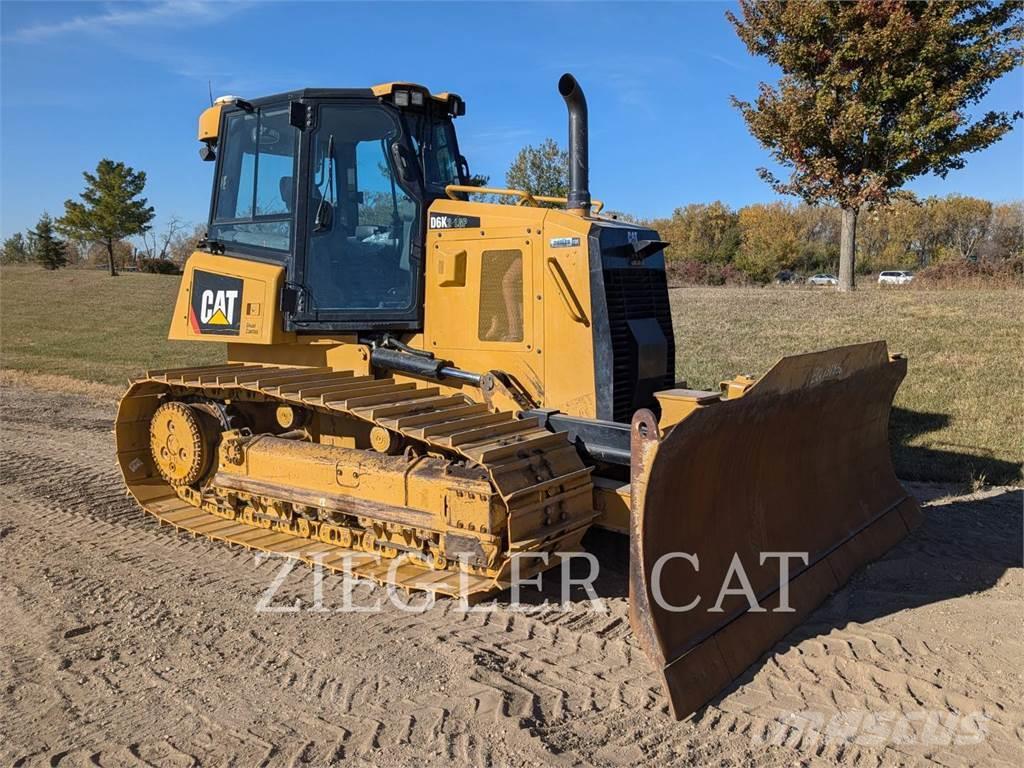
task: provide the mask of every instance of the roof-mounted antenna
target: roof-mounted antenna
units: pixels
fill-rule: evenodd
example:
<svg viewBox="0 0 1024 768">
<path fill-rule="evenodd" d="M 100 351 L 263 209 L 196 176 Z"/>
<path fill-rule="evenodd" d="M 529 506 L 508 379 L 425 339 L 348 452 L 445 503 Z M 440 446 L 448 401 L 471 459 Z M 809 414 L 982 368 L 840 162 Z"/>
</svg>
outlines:
<svg viewBox="0 0 1024 768">
<path fill-rule="evenodd" d="M 212 94 L 212 80 L 208 80 L 208 88 L 209 94 L 210 106 L 214 106 L 214 98 Z"/>
</svg>

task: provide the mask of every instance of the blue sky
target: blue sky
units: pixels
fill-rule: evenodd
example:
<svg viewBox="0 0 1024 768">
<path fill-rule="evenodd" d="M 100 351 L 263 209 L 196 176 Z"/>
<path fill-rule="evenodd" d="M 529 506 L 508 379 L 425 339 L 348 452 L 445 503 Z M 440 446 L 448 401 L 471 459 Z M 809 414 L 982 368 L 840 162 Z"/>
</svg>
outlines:
<svg viewBox="0 0 1024 768">
<path fill-rule="evenodd" d="M 505 168 L 520 146 L 551 136 L 564 142 L 567 118 L 555 85 L 561 72 L 572 71 L 585 87 L 590 107 L 592 192 L 612 208 L 648 216 L 667 215 L 680 204 L 721 199 L 734 206 L 775 199 L 755 171 L 768 160 L 729 103 L 729 96 L 753 97 L 759 80 L 775 80 L 773 71 L 747 54 L 724 17 L 730 3 L 635 3 L 343 3 L 197 2 L 128 3 L 3 2 L 0 6 L 0 97 L 2 104 L 0 131 L 0 228 L 3 236 L 32 225 L 43 209 L 59 216 L 65 199 L 81 192 L 81 173 L 106 155 L 148 172 L 147 196 L 158 211 L 157 225 L 173 214 L 195 223 L 206 219 L 212 167 L 197 158 L 196 119 L 208 102 L 208 80 L 215 95 L 231 93 L 251 98 L 300 87 L 360 87 L 391 80 L 418 80 L 432 89 L 458 91 L 468 102 L 468 115 L 457 122 L 461 145 L 473 171 L 502 182 Z M 943 180 L 930 177 L 910 185 L 919 194 L 963 193 L 1001 200 L 1024 197 L 1024 125 L 993 147 L 970 157 L 967 168 Z M 998 82 L 981 108 L 1020 109 L 1024 100 L 1024 76 L 1020 70 Z"/>
</svg>

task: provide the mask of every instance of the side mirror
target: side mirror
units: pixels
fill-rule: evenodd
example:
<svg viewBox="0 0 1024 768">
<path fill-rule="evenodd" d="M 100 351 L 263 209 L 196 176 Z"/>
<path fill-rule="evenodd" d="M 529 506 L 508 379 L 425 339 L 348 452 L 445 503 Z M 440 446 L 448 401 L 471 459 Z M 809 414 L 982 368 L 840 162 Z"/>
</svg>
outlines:
<svg viewBox="0 0 1024 768">
<path fill-rule="evenodd" d="M 395 166 L 402 180 L 407 183 L 414 184 L 418 182 L 419 178 L 419 168 L 418 161 L 415 155 L 405 144 L 395 143 L 392 146 L 392 154 Z"/>
<path fill-rule="evenodd" d="M 314 232 L 322 232 L 330 229 L 333 221 L 333 205 L 325 199 L 321 199 L 316 212 L 314 222 Z"/>
<path fill-rule="evenodd" d="M 468 162 L 464 155 L 459 154 L 457 158 L 457 167 L 464 183 L 468 183 L 471 178 Z"/>
<path fill-rule="evenodd" d="M 294 101 L 289 103 L 289 122 L 291 126 L 303 131 L 309 126 L 309 111 L 307 106 L 299 102 Z"/>
</svg>

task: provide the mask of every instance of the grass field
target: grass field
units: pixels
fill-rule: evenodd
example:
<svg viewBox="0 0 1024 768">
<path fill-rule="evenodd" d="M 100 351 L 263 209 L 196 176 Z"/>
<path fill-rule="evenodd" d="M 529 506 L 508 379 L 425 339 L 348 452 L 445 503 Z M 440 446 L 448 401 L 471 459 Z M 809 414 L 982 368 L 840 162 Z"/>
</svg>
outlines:
<svg viewBox="0 0 1024 768">
<path fill-rule="evenodd" d="M 733 373 L 762 373 L 781 356 L 876 339 L 887 339 L 890 352 L 902 352 L 909 358 L 909 372 L 896 397 L 891 430 L 897 474 L 905 479 L 942 480 L 967 483 L 1011 483 L 1020 481 L 1024 450 L 1024 325 L 1022 293 L 1014 290 L 922 290 L 872 288 L 844 296 L 830 289 L 753 288 L 681 288 L 672 290 L 679 374 L 692 386 L 711 389 Z"/>
<path fill-rule="evenodd" d="M 760 288 L 679 288 L 672 291 L 677 336 L 679 374 L 695 387 L 715 389 L 718 381 L 736 373 L 761 373 L 781 356 L 878 338 L 888 339 L 890 350 L 909 356 L 909 374 L 898 394 L 892 424 L 897 474 L 908 479 L 1003 483 L 1019 482 L 1024 458 L 1024 324 L 1021 293 L 1010 290 L 982 291 L 866 290 L 847 296 L 823 290 Z M 179 279 L 175 277 L 129 273 L 112 280 L 99 270 L 63 270 L 54 274 L 34 268 L 4 268 L 0 273 L 0 365 L 7 369 L 67 376 L 86 381 L 117 384 L 146 368 L 209 364 L 225 359 L 222 344 L 167 342 L 166 335 Z"/>
<path fill-rule="evenodd" d="M 126 272 L 113 279 L 102 270 L 68 269 L 51 273 L 35 267 L 6 267 L 0 270 L 0 364 L 5 368 L 30 372 L 61 375 L 88 381 L 121 385 L 147 368 L 208 364 L 225 360 L 225 349 L 222 343 L 171 342 L 166 339 L 180 277 Z"/>
</svg>

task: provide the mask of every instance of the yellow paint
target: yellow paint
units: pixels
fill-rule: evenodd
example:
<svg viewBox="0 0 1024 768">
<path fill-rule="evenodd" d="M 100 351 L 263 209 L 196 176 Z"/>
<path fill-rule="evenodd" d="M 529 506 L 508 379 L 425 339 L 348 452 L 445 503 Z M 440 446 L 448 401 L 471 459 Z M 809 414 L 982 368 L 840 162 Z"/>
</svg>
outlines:
<svg viewBox="0 0 1024 768">
<path fill-rule="evenodd" d="M 417 90 L 422 92 L 429 98 L 442 103 L 447 103 L 450 97 L 454 96 L 459 99 L 457 94 L 450 93 L 446 91 L 437 94 L 433 94 L 424 86 L 410 82 L 396 81 L 371 86 L 371 90 L 377 98 L 390 96 L 395 89 L 402 89 Z"/>
<path fill-rule="evenodd" d="M 218 137 L 220 120 L 223 104 L 216 104 L 204 110 L 201 114 L 198 123 L 198 140 L 203 142 L 212 143 L 216 143 Z"/>
<path fill-rule="evenodd" d="M 592 329 L 589 318 L 590 308 L 589 260 L 586 242 L 591 222 L 563 211 L 531 206 L 513 206 L 448 199 L 435 201 L 427 215 L 440 213 L 480 217 L 480 228 L 430 230 L 427 237 L 424 331 L 410 338 L 409 343 L 454 361 L 460 367 L 474 372 L 503 371 L 514 379 L 537 405 L 581 416 L 596 416 Z M 480 339 L 482 265 L 486 252 L 516 249 L 522 253 L 522 339 L 511 341 Z M 581 243 L 578 247 L 553 249 L 548 246 L 551 238 L 576 237 Z M 480 397 L 470 388 L 464 389 L 469 396 Z"/>
<path fill-rule="evenodd" d="M 721 393 L 686 389 L 670 389 L 655 393 L 661 412 L 659 427 L 663 432 L 680 422 L 698 408 L 721 401 Z"/>
<path fill-rule="evenodd" d="M 209 341 L 224 343 L 255 345 L 293 343 L 296 335 L 281 330 L 281 318 L 276 310 L 284 280 L 284 270 L 281 266 L 197 251 L 187 260 L 177 298 L 168 338 L 174 340 Z M 189 322 L 193 275 L 196 269 L 206 272 L 243 279 L 243 288 L 240 307 L 257 309 L 242 313 L 238 336 L 196 333 Z M 207 324 L 229 325 L 228 319 L 218 311 Z M 275 307 L 274 312 L 261 312 L 259 307 Z"/>
</svg>

